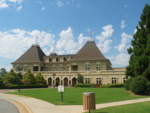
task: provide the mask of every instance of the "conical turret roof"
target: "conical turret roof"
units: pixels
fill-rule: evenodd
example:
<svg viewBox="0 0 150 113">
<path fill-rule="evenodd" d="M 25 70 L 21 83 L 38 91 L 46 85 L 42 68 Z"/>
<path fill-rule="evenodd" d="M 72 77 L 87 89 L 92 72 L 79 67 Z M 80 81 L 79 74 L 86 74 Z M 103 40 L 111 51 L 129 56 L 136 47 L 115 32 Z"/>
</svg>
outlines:
<svg viewBox="0 0 150 113">
<path fill-rule="evenodd" d="M 91 40 L 91 39 L 86 42 L 86 43 L 79 51 L 72 60 L 73 61 L 78 61 L 93 60 L 109 60 L 105 58 L 99 49 L 96 45 L 94 41 L 95 40 Z"/>
<path fill-rule="evenodd" d="M 46 56 L 44 52 L 43 52 L 39 46 L 40 45 L 35 45 L 37 44 L 33 45 L 29 48 L 31 49 L 29 49 L 19 58 L 14 62 L 11 64 L 20 63 L 39 63 L 44 61 L 43 58 L 45 56 Z"/>
</svg>

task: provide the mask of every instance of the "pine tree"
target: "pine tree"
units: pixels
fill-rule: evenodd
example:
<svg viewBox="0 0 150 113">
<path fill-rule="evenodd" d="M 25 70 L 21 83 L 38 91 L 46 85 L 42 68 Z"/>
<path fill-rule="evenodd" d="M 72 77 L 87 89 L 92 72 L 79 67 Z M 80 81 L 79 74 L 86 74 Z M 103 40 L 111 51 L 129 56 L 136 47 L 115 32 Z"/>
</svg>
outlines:
<svg viewBox="0 0 150 113">
<path fill-rule="evenodd" d="M 128 49 L 128 53 L 132 56 L 130 56 L 129 64 L 126 69 L 126 75 L 132 77 L 139 76 L 143 76 L 147 78 L 150 82 L 150 5 L 148 4 L 146 4 L 143 10 L 143 14 L 142 14 L 140 19 L 141 19 L 138 24 L 136 28 L 136 33 L 134 34 L 132 42 L 131 43 L 132 45 L 133 46 Z"/>
</svg>

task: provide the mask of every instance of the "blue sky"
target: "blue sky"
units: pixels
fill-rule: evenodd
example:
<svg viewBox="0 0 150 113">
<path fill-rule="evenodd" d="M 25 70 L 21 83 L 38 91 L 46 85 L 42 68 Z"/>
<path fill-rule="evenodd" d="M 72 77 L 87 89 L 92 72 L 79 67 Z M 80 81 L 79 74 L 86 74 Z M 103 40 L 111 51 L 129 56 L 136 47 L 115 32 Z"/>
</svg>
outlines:
<svg viewBox="0 0 150 113">
<path fill-rule="evenodd" d="M 136 32 L 135 28 L 138 24 L 143 9 L 146 3 L 150 3 L 150 0 L 0 0 L 0 68 L 4 67 L 8 70 L 12 68 L 11 62 L 13 62 L 32 46 L 32 44 L 35 44 L 36 37 L 39 37 L 37 42 L 45 53 L 48 56 L 53 50 L 58 54 L 76 54 L 79 50 L 86 42 L 86 40 L 91 38 L 94 39 L 97 45 L 106 58 L 110 59 L 113 67 L 124 67 L 128 65 L 129 57 L 126 49 L 131 46 L 130 43 L 132 39 L 133 34 Z M 88 33 L 92 30 L 93 34 Z"/>
</svg>

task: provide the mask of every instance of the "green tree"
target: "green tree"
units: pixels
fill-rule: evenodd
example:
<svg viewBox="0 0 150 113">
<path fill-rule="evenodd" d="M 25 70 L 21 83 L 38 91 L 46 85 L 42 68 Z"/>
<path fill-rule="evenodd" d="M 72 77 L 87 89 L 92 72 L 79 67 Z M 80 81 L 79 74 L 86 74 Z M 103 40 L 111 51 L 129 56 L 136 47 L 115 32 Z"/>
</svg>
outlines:
<svg viewBox="0 0 150 113">
<path fill-rule="evenodd" d="M 3 80 L 0 76 L 0 87 L 4 86 L 3 85 Z"/>
<path fill-rule="evenodd" d="M 141 76 L 138 76 L 133 78 L 130 88 L 131 86 L 131 91 L 136 94 L 146 94 L 147 92 L 147 79 L 145 77 Z"/>
<path fill-rule="evenodd" d="M 1 68 L 0 71 L 0 77 L 4 77 L 5 74 L 7 74 L 7 72 L 5 68 Z"/>
<path fill-rule="evenodd" d="M 79 84 L 82 83 L 83 83 L 83 76 L 80 74 L 78 74 L 78 76 L 77 80 Z"/>
<path fill-rule="evenodd" d="M 128 49 L 128 53 L 132 56 L 130 56 L 129 64 L 126 69 L 126 76 L 135 77 L 140 75 L 146 77 L 150 82 L 150 5 L 148 4 L 146 4 L 143 10 L 143 14 L 142 14 L 140 19 L 141 19 L 138 24 L 136 28 L 137 31 L 136 32 L 133 37 L 131 44 L 133 46 Z"/>
<path fill-rule="evenodd" d="M 32 74 L 30 68 L 24 76 L 23 75 L 23 80 L 25 84 L 35 84 L 36 82 L 34 75 Z"/>
<path fill-rule="evenodd" d="M 46 82 L 41 73 L 40 72 L 38 73 L 37 74 L 35 78 L 36 80 L 36 83 L 42 83 L 46 84 Z"/>
<path fill-rule="evenodd" d="M 12 70 L 8 73 L 4 75 L 3 80 L 3 84 L 12 83 L 13 84 L 17 84 L 18 82 L 18 80 L 15 72 L 11 69 Z"/>
</svg>

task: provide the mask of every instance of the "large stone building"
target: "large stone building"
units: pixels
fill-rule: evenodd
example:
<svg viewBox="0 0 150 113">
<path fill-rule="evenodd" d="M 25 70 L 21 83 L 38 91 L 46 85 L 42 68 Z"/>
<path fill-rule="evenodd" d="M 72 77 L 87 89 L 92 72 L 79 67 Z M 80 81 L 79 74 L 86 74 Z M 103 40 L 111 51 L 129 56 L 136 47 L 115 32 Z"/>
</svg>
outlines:
<svg viewBox="0 0 150 113">
<path fill-rule="evenodd" d="M 68 55 L 58 55 L 54 52 L 47 56 L 45 54 L 37 44 L 36 45 L 32 45 L 30 49 L 26 51 L 23 55 L 14 62 L 12 63 L 13 65 L 13 69 L 16 71 L 21 68 L 21 72 L 24 73 L 29 69 L 35 74 L 38 72 L 41 72 L 47 82 L 49 86 L 54 86 L 52 85 L 59 86 L 57 85 L 74 86 L 77 82 L 77 75 L 79 74 L 83 75 L 84 79 L 84 83 L 88 84 L 92 83 L 97 84 L 107 84 L 124 83 L 126 79 L 125 78 L 125 68 L 112 68 L 110 60 L 105 58 L 101 52 L 98 48 L 93 40 L 88 40 L 84 46 L 76 53 L 78 54 Z"/>
</svg>

